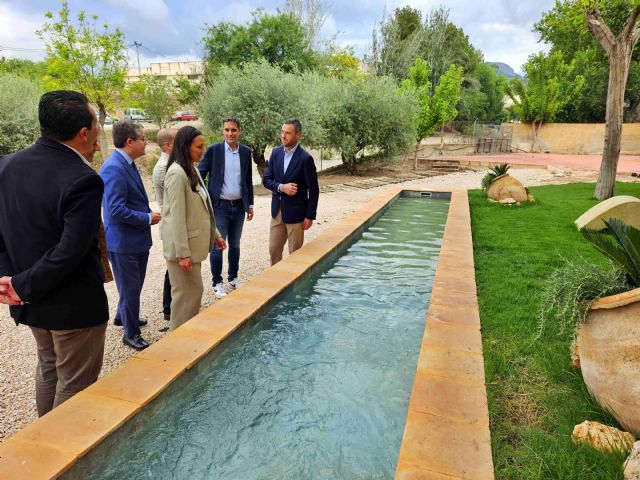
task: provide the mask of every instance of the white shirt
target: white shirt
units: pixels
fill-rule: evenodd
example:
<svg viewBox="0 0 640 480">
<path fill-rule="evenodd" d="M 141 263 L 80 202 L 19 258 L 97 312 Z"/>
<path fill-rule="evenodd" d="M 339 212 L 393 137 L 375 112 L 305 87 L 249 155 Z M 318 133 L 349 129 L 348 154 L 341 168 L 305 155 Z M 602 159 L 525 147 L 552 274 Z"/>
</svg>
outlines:
<svg viewBox="0 0 640 480">
<path fill-rule="evenodd" d="M 294 147 L 287 151 L 285 147 L 284 150 L 284 172 L 285 174 L 287 170 L 291 160 L 298 146 L 298 144 L 297 143 Z M 281 188 L 282 184 L 278 184 L 278 191 L 282 191 Z"/>
</svg>

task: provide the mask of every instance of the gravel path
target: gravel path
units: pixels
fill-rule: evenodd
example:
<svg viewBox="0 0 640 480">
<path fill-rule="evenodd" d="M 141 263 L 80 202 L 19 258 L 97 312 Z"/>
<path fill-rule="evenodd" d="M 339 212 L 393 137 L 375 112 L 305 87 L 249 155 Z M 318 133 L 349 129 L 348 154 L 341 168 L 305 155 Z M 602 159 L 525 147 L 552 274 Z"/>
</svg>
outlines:
<svg viewBox="0 0 640 480">
<path fill-rule="evenodd" d="M 2 354 L 0 358 L 0 440 L 6 438 L 36 418 L 34 376 L 36 361 L 35 342 L 28 328 L 23 326 L 16 327 L 9 315 L 7 306 L 0 306 L 0 346 Z M 270 196 L 257 196 L 255 200 L 255 219 L 245 223 L 241 246 L 240 279 L 245 281 L 259 274 L 269 266 L 268 243 Z M 168 325 L 163 319 L 161 302 L 163 278 L 166 266 L 162 254 L 158 227 L 152 227 L 153 245 L 150 256 L 145 284 L 142 294 L 141 316 L 149 321 L 148 325 L 142 328 L 142 334 L 151 344 L 164 335 L 158 330 Z M 321 195 L 318 212 L 318 221 L 307 233 L 307 241 L 311 240 L 388 187 L 384 186 L 362 191 L 325 193 Z M 434 188 L 478 189 L 484 171 L 464 172 L 407 182 L 401 185 Z M 122 329 L 110 323 L 107 331 L 103 375 L 123 364 L 135 351 L 122 345 Z M 574 172 L 569 177 L 555 178 L 550 170 L 518 169 L 511 173 L 527 185 L 573 181 L 594 181 L 593 173 Z M 208 260 L 202 263 L 205 288 L 203 307 L 215 301 L 212 295 L 210 268 Z M 112 319 L 117 303 L 118 295 L 113 281 L 106 286 Z"/>
</svg>

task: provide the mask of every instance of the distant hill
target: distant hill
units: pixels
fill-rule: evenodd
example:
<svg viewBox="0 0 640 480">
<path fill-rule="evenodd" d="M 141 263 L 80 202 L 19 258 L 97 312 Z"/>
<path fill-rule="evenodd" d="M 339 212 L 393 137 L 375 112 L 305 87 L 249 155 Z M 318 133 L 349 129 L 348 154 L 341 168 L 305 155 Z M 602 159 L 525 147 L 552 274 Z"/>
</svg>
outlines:
<svg viewBox="0 0 640 480">
<path fill-rule="evenodd" d="M 507 64 L 500 62 L 485 62 L 486 64 L 497 67 L 498 69 L 497 73 L 502 75 L 509 79 L 515 77 L 522 78 L 522 76 L 516 73 L 512 67 Z"/>
</svg>

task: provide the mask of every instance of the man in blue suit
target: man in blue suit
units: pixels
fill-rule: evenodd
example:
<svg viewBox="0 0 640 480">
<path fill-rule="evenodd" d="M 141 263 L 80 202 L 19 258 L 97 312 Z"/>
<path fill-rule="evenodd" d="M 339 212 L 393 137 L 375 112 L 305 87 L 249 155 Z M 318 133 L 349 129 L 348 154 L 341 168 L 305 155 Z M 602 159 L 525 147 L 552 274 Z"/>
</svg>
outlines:
<svg viewBox="0 0 640 480">
<path fill-rule="evenodd" d="M 208 190 L 213 203 L 216 225 L 223 238 L 228 241 L 228 283 L 234 289 L 240 286 L 238 276 L 240 252 L 240 245 L 245 213 L 248 222 L 253 219 L 253 189 L 251 165 L 251 148 L 238 143 L 240 132 L 240 120 L 234 116 L 223 119 L 223 132 L 225 141 L 214 144 L 209 147 L 199 164 L 198 169 L 203 179 L 208 179 Z M 215 245 L 210 255 L 214 292 L 217 297 L 227 296 L 222 281 L 222 251 Z"/>
<path fill-rule="evenodd" d="M 120 321 L 124 328 L 123 342 L 134 349 L 141 350 L 149 346 L 148 342 L 140 334 L 140 296 L 145 277 L 149 251 L 152 243 L 150 226 L 158 223 L 161 217 L 159 212 L 151 212 L 147 195 L 140 174 L 133 160 L 145 154 L 146 139 L 143 126 L 127 121 L 122 121 L 113 125 L 113 139 L 116 150 L 106 161 L 100 171 L 100 175 L 104 182 L 103 211 L 107 248 L 120 299 L 114 323 L 118 325 Z"/>
<path fill-rule="evenodd" d="M 263 179 L 263 185 L 272 192 L 270 238 L 269 249 L 272 266 L 281 260 L 285 243 L 288 243 L 289 253 L 293 253 L 303 245 L 304 237 L 304 231 L 311 227 L 316 216 L 319 193 L 319 189 L 316 169 L 314 161 L 310 154 L 299 145 L 302 129 L 300 120 L 285 120 L 281 130 L 282 146 L 274 149 L 271 154 Z"/>
</svg>

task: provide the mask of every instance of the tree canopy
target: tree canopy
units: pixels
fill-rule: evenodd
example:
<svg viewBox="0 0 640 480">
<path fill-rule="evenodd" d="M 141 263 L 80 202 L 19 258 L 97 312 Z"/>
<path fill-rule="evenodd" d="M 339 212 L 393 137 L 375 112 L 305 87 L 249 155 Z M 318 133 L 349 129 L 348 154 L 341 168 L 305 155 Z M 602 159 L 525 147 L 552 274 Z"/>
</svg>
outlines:
<svg viewBox="0 0 640 480">
<path fill-rule="evenodd" d="M 242 141 L 253 149 L 253 160 L 258 165 L 261 175 L 266 166 L 265 149 L 269 146 L 280 144 L 280 131 L 283 121 L 289 118 L 298 118 L 303 126 L 304 141 L 306 145 L 316 145 L 322 142 L 322 130 L 319 124 L 319 105 L 316 94 L 302 76 L 284 72 L 281 68 L 271 65 L 264 59 L 256 63 L 247 63 L 240 67 L 233 68 L 224 66 L 219 73 L 204 90 L 199 101 L 199 112 L 207 128 L 217 133 L 222 127 L 221 121 L 225 116 L 236 115 L 242 123 Z"/>
<path fill-rule="evenodd" d="M 123 34 L 118 28 L 111 32 L 107 24 L 99 25 L 97 15 L 88 16 L 82 9 L 78 14 L 77 23 L 73 21 L 67 0 L 63 0 L 61 9 L 56 16 L 48 11 L 46 15 L 47 21 L 37 33 L 45 43 L 47 52 L 47 75 L 44 80 L 50 89 L 69 89 L 81 91 L 93 103 L 98 107 L 102 125 L 108 110 L 115 104 L 123 90 L 127 64 L 127 52 Z M 102 128 L 101 147 L 104 156 L 107 152 L 107 142 Z"/>
<path fill-rule="evenodd" d="M 557 51 L 547 55 L 540 53 L 531 56 L 525 65 L 526 83 L 516 77 L 507 84 L 507 92 L 514 103 L 512 108 L 515 115 L 521 121 L 534 124 L 534 127 L 539 127 L 542 123 L 554 121 L 559 111 L 577 95 L 581 92 L 584 85 L 584 78 L 579 75 L 574 75 L 572 64 L 567 65 L 561 52 Z"/>
<path fill-rule="evenodd" d="M 597 41 L 589 32 L 585 18 L 585 2 L 581 0 L 558 0 L 553 8 L 543 14 L 541 19 L 533 27 L 540 35 L 542 41 L 551 45 L 551 52 L 558 51 L 562 52 L 567 62 L 575 62 L 572 75 L 585 77 L 584 88 L 572 101 L 559 110 L 556 117 L 558 121 L 571 122 L 604 122 L 605 118 L 609 70 L 606 54 Z M 628 121 L 640 121 L 640 50 L 636 47 L 631 61 L 625 96 L 625 101 L 628 106 L 624 115 Z M 628 18 L 631 4 L 629 0 L 592 0 L 587 4 L 598 9 L 614 35 L 619 35 Z"/>
<path fill-rule="evenodd" d="M 286 72 L 305 71 L 314 68 L 317 64 L 316 54 L 312 48 L 306 31 L 295 16 L 289 13 L 279 13 L 275 15 L 268 15 L 262 10 L 257 10 L 252 13 L 252 19 L 247 25 L 240 25 L 228 22 L 223 22 L 207 27 L 203 41 L 205 52 L 207 82 L 211 82 L 213 77 L 219 72 L 223 66 L 234 67 L 241 67 L 245 64 L 264 60 L 268 63 L 281 69 Z"/>
</svg>

